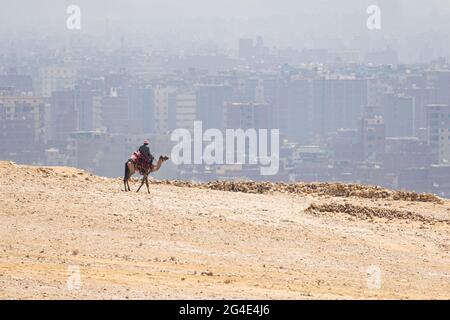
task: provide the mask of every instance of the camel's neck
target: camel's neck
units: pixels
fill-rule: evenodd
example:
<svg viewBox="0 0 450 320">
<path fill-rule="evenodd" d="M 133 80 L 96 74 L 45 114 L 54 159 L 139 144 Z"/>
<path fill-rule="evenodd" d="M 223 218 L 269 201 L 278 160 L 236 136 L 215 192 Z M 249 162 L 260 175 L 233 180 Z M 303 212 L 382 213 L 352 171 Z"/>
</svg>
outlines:
<svg viewBox="0 0 450 320">
<path fill-rule="evenodd" d="M 159 170 L 161 166 L 163 161 L 162 162 L 162 158 L 159 158 L 159 159 L 156 165 L 152 165 L 150 172 L 154 172 Z"/>
</svg>

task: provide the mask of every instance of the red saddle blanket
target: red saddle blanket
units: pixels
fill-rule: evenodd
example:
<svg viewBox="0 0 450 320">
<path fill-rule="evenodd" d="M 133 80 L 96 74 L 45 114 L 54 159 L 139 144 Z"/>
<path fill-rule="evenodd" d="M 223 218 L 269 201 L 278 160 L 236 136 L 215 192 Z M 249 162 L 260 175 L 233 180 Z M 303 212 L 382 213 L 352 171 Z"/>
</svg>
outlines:
<svg viewBox="0 0 450 320">
<path fill-rule="evenodd" d="M 134 164 L 137 170 L 139 170 L 140 173 L 143 174 L 149 169 L 150 165 L 150 164 L 142 154 L 138 151 L 136 151 L 131 155 L 130 159 Z"/>
</svg>

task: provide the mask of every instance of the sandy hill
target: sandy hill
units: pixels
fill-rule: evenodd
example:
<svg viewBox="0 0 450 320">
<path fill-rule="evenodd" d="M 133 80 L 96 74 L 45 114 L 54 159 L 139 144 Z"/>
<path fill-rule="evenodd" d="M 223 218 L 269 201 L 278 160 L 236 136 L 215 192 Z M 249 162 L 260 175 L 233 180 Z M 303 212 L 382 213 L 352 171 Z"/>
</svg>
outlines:
<svg viewBox="0 0 450 320">
<path fill-rule="evenodd" d="M 291 299 L 330 298 L 450 298 L 450 202 L 430 195 L 391 191 L 376 187 L 336 184 L 289 184 L 218 182 L 206 184 L 195 184 L 177 181 L 151 181 L 151 193 L 122 192 L 122 180 L 98 177 L 74 168 L 21 166 L 7 162 L 0 162 L 0 298 L 127 298 L 287 298 Z"/>
</svg>

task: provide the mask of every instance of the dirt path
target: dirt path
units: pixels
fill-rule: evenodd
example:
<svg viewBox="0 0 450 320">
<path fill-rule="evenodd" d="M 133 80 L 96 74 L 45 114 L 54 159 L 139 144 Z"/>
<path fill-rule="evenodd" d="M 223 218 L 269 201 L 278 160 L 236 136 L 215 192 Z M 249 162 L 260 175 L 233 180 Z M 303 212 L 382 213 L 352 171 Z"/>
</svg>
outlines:
<svg viewBox="0 0 450 320">
<path fill-rule="evenodd" d="M 273 192 L 262 194 L 220 191 L 194 187 L 180 187 L 163 183 L 151 184 L 151 193 L 124 193 L 120 180 L 101 178 L 72 168 L 35 168 L 0 162 L 0 298 L 77 298 L 121 299 L 154 298 L 162 299 L 177 298 L 333 299 L 348 298 L 450 298 L 450 202 L 411 201 L 352 196 L 348 197 L 311 193 L 297 194 Z"/>
</svg>

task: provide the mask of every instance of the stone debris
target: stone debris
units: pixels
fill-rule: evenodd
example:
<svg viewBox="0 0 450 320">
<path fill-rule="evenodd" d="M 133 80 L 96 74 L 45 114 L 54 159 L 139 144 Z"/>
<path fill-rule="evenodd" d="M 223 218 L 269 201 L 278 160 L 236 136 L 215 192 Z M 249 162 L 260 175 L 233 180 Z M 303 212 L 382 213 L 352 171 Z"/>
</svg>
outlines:
<svg viewBox="0 0 450 320">
<path fill-rule="evenodd" d="M 310 194 L 322 196 L 345 197 L 354 197 L 372 199 L 397 200 L 420 202 L 429 202 L 442 204 L 443 200 L 435 195 L 426 193 L 421 194 L 413 192 L 389 190 L 378 186 L 373 186 L 353 184 L 333 183 L 284 183 L 262 182 L 223 181 L 216 181 L 205 183 L 199 183 L 175 180 L 152 180 L 151 183 L 156 184 L 170 185 L 174 186 L 206 189 L 235 192 L 263 194 L 278 192 L 284 193 L 306 195 Z"/>
<path fill-rule="evenodd" d="M 429 224 L 440 223 L 450 224 L 450 220 L 441 220 L 431 217 L 424 216 L 407 210 L 392 209 L 390 208 L 374 207 L 360 206 L 347 203 L 343 204 L 335 203 L 318 204 L 312 203 L 305 211 L 305 212 L 316 215 L 320 215 L 333 213 L 344 214 L 363 220 L 371 220 L 375 218 L 387 219 L 389 221 L 394 219 L 399 220 L 417 221 Z"/>
</svg>

